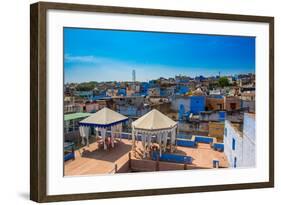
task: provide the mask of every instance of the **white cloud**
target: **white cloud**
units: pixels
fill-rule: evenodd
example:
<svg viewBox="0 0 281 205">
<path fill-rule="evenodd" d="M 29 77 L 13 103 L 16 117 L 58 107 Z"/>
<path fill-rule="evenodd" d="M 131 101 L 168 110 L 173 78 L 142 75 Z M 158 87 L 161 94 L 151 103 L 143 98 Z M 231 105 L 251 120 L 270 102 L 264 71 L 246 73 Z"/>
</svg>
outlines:
<svg viewBox="0 0 281 205">
<path fill-rule="evenodd" d="M 91 55 L 85 56 L 74 56 L 67 54 L 65 54 L 64 57 L 65 62 L 68 63 L 94 63 L 92 64 L 101 63 L 109 62 L 112 61 L 108 58 L 100 57 Z"/>
</svg>

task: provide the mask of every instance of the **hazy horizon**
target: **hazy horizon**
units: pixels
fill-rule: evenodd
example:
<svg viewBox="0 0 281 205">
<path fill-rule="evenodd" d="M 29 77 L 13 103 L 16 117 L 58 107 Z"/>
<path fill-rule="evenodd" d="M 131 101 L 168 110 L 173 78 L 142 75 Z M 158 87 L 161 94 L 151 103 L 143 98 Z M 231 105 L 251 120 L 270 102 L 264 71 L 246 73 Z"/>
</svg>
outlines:
<svg viewBox="0 0 281 205">
<path fill-rule="evenodd" d="M 103 81 L 99 81 L 91 80 L 87 80 L 89 81 L 73 82 L 64 82 L 64 84 L 79 83 L 77 84 L 81 83 L 96 82 L 100 83 L 111 82 L 133 82 L 132 80 L 124 81 L 126 80 L 117 81 L 119 80 Z M 244 74 L 250 74 L 248 73 L 254 74 L 256 73 L 251 72 L 247 72 L 245 73 L 238 73 L 237 75 Z M 217 77 L 214 75 L 210 76 L 206 76 L 201 75 L 206 78 L 213 77 Z M 227 77 L 236 75 L 235 73 L 234 75 L 221 75 L 221 77 L 227 76 Z M 134 82 L 148 82 L 151 80 L 145 81 L 141 81 L 137 80 Z M 167 79 L 171 78 L 175 78 L 175 76 L 179 76 L 180 75 L 176 75 L 171 77 L 165 78 Z M 188 77 L 195 78 L 195 77 L 199 77 L 200 75 L 198 75 L 199 76 L 194 76 L 194 77 L 190 76 L 185 76 Z M 155 79 L 150 79 L 152 80 L 156 80 L 160 78 L 161 78 L 161 76 Z M 184 76 L 183 74 L 182 76 Z"/>
</svg>

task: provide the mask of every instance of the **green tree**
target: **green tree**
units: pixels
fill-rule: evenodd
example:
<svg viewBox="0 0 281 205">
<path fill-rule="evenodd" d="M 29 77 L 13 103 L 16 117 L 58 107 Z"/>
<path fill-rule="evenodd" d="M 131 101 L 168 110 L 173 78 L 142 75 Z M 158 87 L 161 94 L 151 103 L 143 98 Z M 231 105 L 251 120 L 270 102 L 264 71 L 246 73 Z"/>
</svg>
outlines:
<svg viewBox="0 0 281 205">
<path fill-rule="evenodd" d="M 218 81 L 220 87 L 222 87 L 229 86 L 230 85 L 229 81 L 227 77 L 220 77 Z"/>
<path fill-rule="evenodd" d="M 84 82 L 77 85 L 76 89 L 79 91 L 88 91 L 92 90 L 96 87 L 97 83 L 98 82 L 92 81 L 88 82 Z"/>
</svg>

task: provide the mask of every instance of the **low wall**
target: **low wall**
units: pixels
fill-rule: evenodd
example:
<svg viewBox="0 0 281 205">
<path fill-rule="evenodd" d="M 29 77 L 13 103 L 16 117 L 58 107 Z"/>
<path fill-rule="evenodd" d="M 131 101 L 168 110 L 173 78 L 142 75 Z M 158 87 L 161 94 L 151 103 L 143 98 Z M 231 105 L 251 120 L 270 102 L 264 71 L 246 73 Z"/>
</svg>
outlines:
<svg viewBox="0 0 281 205">
<path fill-rule="evenodd" d="M 116 173 L 128 173 L 129 169 L 129 160 L 121 166 L 119 167 L 117 167 Z"/>
<path fill-rule="evenodd" d="M 180 155 L 167 153 L 163 153 L 160 157 L 159 152 L 154 151 L 152 154 L 152 159 L 154 160 L 158 160 L 158 157 L 160 161 L 170 162 L 179 163 L 188 164 L 192 164 L 192 159 L 193 161 L 192 157 L 184 155 Z"/>
<path fill-rule="evenodd" d="M 133 159 L 129 160 L 119 167 L 115 167 L 115 171 L 113 168 L 112 173 L 121 173 L 140 172 L 145 172 L 164 171 L 183 170 L 202 169 L 207 169 L 203 167 L 198 167 L 194 165 L 190 164 L 175 163 L 160 161 L 156 161 L 144 159 Z"/>
<path fill-rule="evenodd" d="M 224 150 L 224 144 L 222 143 L 214 143 L 213 145 L 213 149 L 218 151 L 223 152 Z"/>
<path fill-rule="evenodd" d="M 213 143 L 213 139 L 214 138 L 210 137 L 196 136 L 195 138 L 195 142 L 201 143 L 205 143 L 209 144 Z"/>
<path fill-rule="evenodd" d="M 140 171 L 148 172 L 148 171 L 152 172 L 150 171 L 156 171 L 157 163 L 156 161 L 148 160 L 141 160 L 131 159 L 131 170 Z"/>
<path fill-rule="evenodd" d="M 212 137 L 199 136 L 195 136 L 193 135 L 191 139 L 185 139 L 177 138 L 176 144 L 178 145 L 176 146 L 188 147 L 195 148 L 197 147 L 197 143 L 204 143 L 211 144 L 212 148 L 217 151 L 222 152 L 224 151 L 224 143 L 221 143 L 217 142 L 217 139 Z"/>
<path fill-rule="evenodd" d="M 195 137 L 196 136 L 192 135 L 191 139 L 185 139 L 177 138 L 176 142 L 177 146 L 190 147 L 195 148 L 197 144 L 196 145 Z"/>
<path fill-rule="evenodd" d="M 214 143 L 214 138 L 212 137 L 199 136 L 195 136 L 193 135 L 191 139 L 183 139 L 177 138 L 177 142 L 176 142 L 178 146 L 189 147 L 195 148 L 198 142 L 199 143 L 205 143 L 210 144 Z"/>
<path fill-rule="evenodd" d="M 183 139 L 178 140 L 176 142 L 177 146 L 190 147 L 195 148 L 196 146 L 196 142 L 193 140 Z"/>
<path fill-rule="evenodd" d="M 131 170 L 134 171 L 150 172 L 157 171 L 163 171 L 182 170 L 201 169 L 203 168 L 201 167 L 197 167 L 191 164 L 187 164 L 175 163 L 159 161 L 147 160 L 144 159 L 140 160 L 135 159 L 131 159 Z"/>
<path fill-rule="evenodd" d="M 185 169 L 184 164 L 173 163 L 169 163 L 161 162 L 159 164 L 159 171 L 165 171 L 180 170 L 185 170 L 186 168 Z"/>
</svg>

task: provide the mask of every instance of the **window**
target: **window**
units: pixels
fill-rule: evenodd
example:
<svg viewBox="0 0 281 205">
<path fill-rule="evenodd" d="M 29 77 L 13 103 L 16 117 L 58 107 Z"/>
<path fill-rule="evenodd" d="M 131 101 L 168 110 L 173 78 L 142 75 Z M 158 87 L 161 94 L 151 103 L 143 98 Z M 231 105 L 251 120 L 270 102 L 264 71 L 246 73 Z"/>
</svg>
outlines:
<svg viewBox="0 0 281 205">
<path fill-rule="evenodd" d="M 236 103 L 230 103 L 230 106 L 231 110 L 235 110 L 236 108 Z"/>
<path fill-rule="evenodd" d="M 226 137 L 227 137 L 227 128 L 224 128 L 224 132 Z"/>
<path fill-rule="evenodd" d="M 233 137 L 232 142 L 232 150 L 235 150 L 235 139 Z"/>
<path fill-rule="evenodd" d="M 237 157 L 235 157 L 234 160 L 234 168 L 238 167 L 237 166 Z"/>
</svg>

